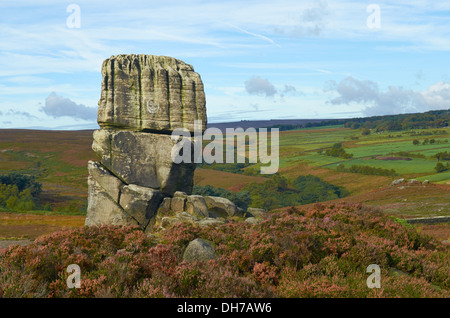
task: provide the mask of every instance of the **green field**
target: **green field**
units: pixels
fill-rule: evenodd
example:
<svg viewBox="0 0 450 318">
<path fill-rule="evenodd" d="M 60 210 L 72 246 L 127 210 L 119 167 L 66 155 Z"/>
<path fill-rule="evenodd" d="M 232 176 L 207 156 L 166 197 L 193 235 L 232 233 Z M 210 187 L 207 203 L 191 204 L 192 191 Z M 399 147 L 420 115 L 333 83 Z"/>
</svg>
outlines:
<svg viewBox="0 0 450 318">
<path fill-rule="evenodd" d="M 423 180 L 427 179 L 434 182 L 446 183 L 450 181 L 448 172 L 437 174 L 434 169 L 438 161 L 431 157 L 439 152 L 450 150 L 450 144 L 447 140 L 450 136 L 450 128 L 432 129 L 437 135 L 430 137 L 435 140 L 435 144 L 413 145 L 412 140 L 419 138 L 411 136 L 410 134 L 423 132 L 424 130 L 411 131 L 403 132 L 395 136 L 388 132 L 372 134 L 362 137 L 360 130 L 344 129 L 338 126 L 313 130 L 296 130 L 282 133 L 280 139 L 280 168 L 292 167 L 302 162 L 312 166 L 335 170 L 338 164 L 343 164 L 347 167 L 354 165 L 363 165 L 386 169 L 393 169 L 398 173 L 399 177 L 404 176 L 411 178 L 417 177 Z M 317 153 L 321 149 L 329 147 L 338 142 L 342 142 L 347 152 L 354 156 L 350 159 L 345 159 L 327 156 Z M 412 157 L 407 160 L 389 160 L 377 157 L 400 157 L 391 154 L 406 152 L 417 155 L 422 154 L 425 158 Z M 420 139 L 424 140 L 423 135 Z"/>
</svg>

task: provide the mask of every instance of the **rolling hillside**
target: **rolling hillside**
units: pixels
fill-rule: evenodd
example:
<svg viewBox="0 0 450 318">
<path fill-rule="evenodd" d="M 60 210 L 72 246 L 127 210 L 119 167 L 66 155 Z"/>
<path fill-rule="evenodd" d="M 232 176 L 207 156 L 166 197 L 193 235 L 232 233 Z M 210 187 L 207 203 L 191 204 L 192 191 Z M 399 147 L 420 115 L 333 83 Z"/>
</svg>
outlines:
<svg viewBox="0 0 450 318">
<path fill-rule="evenodd" d="M 383 210 L 387 214 L 403 218 L 450 215 L 450 170 L 438 173 L 434 170 L 437 162 L 433 155 L 450 150 L 450 129 L 446 127 L 437 129 L 419 129 L 394 132 L 372 132 L 364 135 L 361 130 L 348 128 L 339 125 L 280 131 L 280 165 L 278 173 L 289 181 L 301 176 L 314 175 L 332 184 L 347 189 L 350 195 L 339 200 L 339 202 L 363 203 Z M 80 219 L 69 223 L 76 226 L 82 223 L 87 197 L 87 161 L 97 158 L 91 148 L 93 130 L 71 131 L 4 130 L 0 132 L 0 174 L 6 174 L 12 171 L 33 176 L 42 184 L 41 200 L 43 204 L 49 204 L 54 214 L 70 214 Z M 236 192 L 240 191 L 246 185 L 253 183 L 263 183 L 268 176 L 213 170 L 202 167 L 196 170 L 194 182 L 200 186 L 208 185 Z M 366 166 L 395 171 L 395 175 L 390 176 L 355 173 L 347 171 L 351 166 Z M 341 143 L 346 153 L 351 154 L 351 158 L 343 158 L 324 155 L 323 151 L 337 143 Z M 413 186 L 407 183 L 394 187 L 390 187 L 391 182 L 399 178 L 416 179 L 417 183 Z M 3 220 L 0 226 L 1 237 L 14 237 L 4 226 L 9 222 Z M 440 228 L 440 237 L 450 236 L 450 226 L 444 224 L 444 229 Z M 15 237 L 27 237 L 25 228 Z M 12 213 L 9 217 L 20 219 L 19 215 Z M 17 226 L 22 221 L 18 220 L 13 222 Z M 245 168 L 257 168 L 260 164 Z M 38 224 L 34 221 L 26 221 L 30 224 Z M 415 139 L 419 140 L 419 144 L 412 143 Z M 339 165 L 348 169 L 339 169 Z"/>
</svg>

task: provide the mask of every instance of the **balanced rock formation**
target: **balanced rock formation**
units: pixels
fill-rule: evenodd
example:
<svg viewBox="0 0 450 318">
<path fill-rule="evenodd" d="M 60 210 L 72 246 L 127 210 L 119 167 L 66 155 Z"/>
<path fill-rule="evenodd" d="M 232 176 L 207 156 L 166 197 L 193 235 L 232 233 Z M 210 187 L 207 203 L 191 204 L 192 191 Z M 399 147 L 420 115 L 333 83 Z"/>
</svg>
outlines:
<svg viewBox="0 0 450 318">
<path fill-rule="evenodd" d="M 171 150 L 177 141 L 172 140 L 171 133 L 174 129 L 183 128 L 194 132 L 194 121 L 201 122 L 203 131 L 206 127 L 206 113 L 205 96 L 200 75 L 194 71 L 193 67 L 175 58 L 149 55 L 116 55 L 104 61 L 102 67 L 102 87 L 98 110 L 98 123 L 101 129 L 94 132 L 93 149 L 100 161 L 90 161 L 88 165 L 88 207 L 85 225 L 111 224 L 120 225 L 138 225 L 145 228 L 149 225 L 164 198 L 173 196 L 176 191 L 192 192 L 195 165 L 191 163 L 174 163 L 171 157 Z"/>
<path fill-rule="evenodd" d="M 231 217 L 253 217 L 255 213 L 246 213 L 229 200 L 219 197 L 192 195 L 193 182 L 195 163 L 174 163 L 171 156 L 173 147 L 179 141 L 171 138 L 171 133 L 178 128 L 183 128 L 193 133 L 196 124 L 201 123 L 202 132 L 206 127 L 206 113 L 205 96 L 201 79 L 191 66 L 175 58 L 149 55 L 117 55 L 104 61 L 102 67 L 102 88 L 98 111 L 98 123 L 101 128 L 93 133 L 94 140 L 92 147 L 100 160 L 88 162 L 88 204 L 85 225 L 92 226 L 105 224 L 116 225 L 137 225 L 149 232 L 153 227 L 164 228 L 176 222 L 188 222 L 205 226 L 224 223 Z"/>
</svg>

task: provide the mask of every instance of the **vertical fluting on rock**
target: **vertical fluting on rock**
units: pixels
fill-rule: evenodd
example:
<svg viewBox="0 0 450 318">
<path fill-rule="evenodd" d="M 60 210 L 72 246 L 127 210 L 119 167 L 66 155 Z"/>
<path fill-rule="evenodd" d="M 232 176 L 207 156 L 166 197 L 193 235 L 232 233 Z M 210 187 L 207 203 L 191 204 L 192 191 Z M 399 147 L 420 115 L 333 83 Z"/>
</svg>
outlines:
<svg viewBox="0 0 450 318">
<path fill-rule="evenodd" d="M 93 150 L 98 155 L 99 161 L 90 161 L 88 165 L 88 206 L 85 224 L 89 226 L 103 224 L 138 225 L 145 229 L 148 226 L 165 197 L 172 197 L 176 191 L 190 193 L 193 185 L 194 163 L 174 163 L 171 157 L 171 150 L 176 142 L 171 139 L 170 133 L 176 128 L 184 128 L 194 133 L 194 121 L 200 121 L 204 130 L 206 126 L 206 105 L 203 84 L 199 74 L 195 72 L 192 66 L 171 57 L 135 54 L 130 55 L 117 55 L 105 60 L 102 65 L 102 88 L 98 108 L 98 122 L 100 129 L 94 132 Z"/>
<path fill-rule="evenodd" d="M 177 128 L 186 128 L 193 133 L 195 119 L 206 125 L 205 95 L 202 81 L 199 74 L 195 72 L 192 66 L 171 57 L 144 55 L 118 55 L 104 61 L 102 67 L 102 91 L 98 111 L 98 122 L 101 128 L 106 127 L 115 127 L 123 129 L 132 129 L 136 131 L 147 131 L 170 132 Z"/>
</svg>

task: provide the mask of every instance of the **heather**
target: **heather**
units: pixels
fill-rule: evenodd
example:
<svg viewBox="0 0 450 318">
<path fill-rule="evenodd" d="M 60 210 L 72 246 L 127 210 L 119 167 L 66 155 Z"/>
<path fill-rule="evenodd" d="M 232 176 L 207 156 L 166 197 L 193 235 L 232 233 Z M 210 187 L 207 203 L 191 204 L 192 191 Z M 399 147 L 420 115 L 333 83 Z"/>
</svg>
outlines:
<svg viewBox="0 0 450 318">
<path fill-rule="evenodd" d="M 183 223 L 175 224 L 168 229 L 146 234 L 136 227 L 119 227 L 115 226 L 85 227 L 39 237 L 34 243 L 25 247 L 17 246 L 3 250 L 0 255 L 0 296 L 5 297 L 450 297 L 450 259 L 449 248 L 436 240 L 392 219 L 373 209 L 354 204 L 327 205 L 318 204 L 308 208 L 290 208 L 271 212 L 256 225 L 237 220 L 219 226 L 201 227 Z M 217 256 L 215 260 L 191 262 L 182 260 L 183 252 L 189 242 L 197 237 L 213 242 Z M 65 271 L 69 264 L 78 264 L 81 269 L 81 288 L 69 289 L 65 283 L 69 274 Z M 381 288 L 367 288 L 366 281 L 370 274 L 365 272 L 369 264 L 378 264 L 381 269 Z"/>
</svg>

